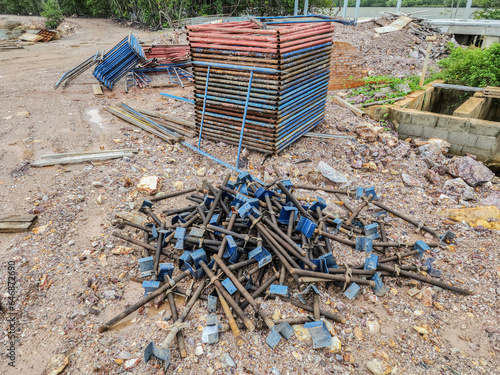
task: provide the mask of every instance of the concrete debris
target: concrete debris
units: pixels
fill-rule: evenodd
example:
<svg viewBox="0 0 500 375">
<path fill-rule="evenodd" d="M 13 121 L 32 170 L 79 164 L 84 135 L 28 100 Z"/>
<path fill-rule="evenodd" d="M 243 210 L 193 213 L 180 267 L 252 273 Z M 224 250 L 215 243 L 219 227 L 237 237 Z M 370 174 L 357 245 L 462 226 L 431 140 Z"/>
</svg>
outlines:
<svg viewBox="0 0 500 375">
<path fill-rule="evenodd" d="M 137 189 L 145 194 L 154 195 L 157 193 L 160 187 L 159 184 L 160 180 L 158 176 L 145 176 L 147 177 L 142 177 L 138 185 L 137 184 Z"/>
</svg>

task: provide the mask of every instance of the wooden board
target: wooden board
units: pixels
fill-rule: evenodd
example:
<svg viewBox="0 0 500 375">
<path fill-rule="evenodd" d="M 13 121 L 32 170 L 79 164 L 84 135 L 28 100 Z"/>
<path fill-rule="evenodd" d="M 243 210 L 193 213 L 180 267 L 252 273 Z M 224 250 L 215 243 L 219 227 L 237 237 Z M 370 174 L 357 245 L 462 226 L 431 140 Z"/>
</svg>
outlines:
<svg viewBox="0 0 500 375">
<path fill-rule="evenodd" d="M 0 218 L 0 233 L 7 233 L 22 232 L 29 231 L 34 225 L 38 219 L 38 215 L 14 215 L 3 218 Z"/>
<path fill-rule="evenodd" d="M 102 153 L 98 153 L 76 156 L 46 158 L 30 163 L 31 166 L 36 167 L 50 166 L 54 165 L 63 164 L 75 164 L 90 161 L 100 161 L 119 158 L 126 156 L 129 157 L 133 157 L 133 152 L 122 152 L 118 153 L 114 152 L 108 153 L 100 152 Z"/>
<path fill-rule="evenodd" d="M 342 106 L 351 110 L 356 116 L 361 117 L 366 114 L 365 113 L 365 112 L 360 109 L 356 107 L 350 103 L 339 97 L 335 95 L 334 94 L 332 100 L 336 103 Z"/>
<path fill-rule="evenodd" d="M 24 33 L 26 34 L 22 34 L 18 39 L 30 42 L 35 42 L 39 41 L 43 39 L 41 36 L 34 34 L 28 33 Z"/>
<path fill-rule="evenodd" d="M 401 16 L 389 25 L 384 27 L 374 28 L 374 31 L 379 34 L 382 34 L 395 31 L 400 30 L 403 28 L 412 21 L 412 18 L 404 16 Z"/>
<path fill-rule="evenodd" d="M 102 88 L 100 84 L 93 84 L 92 86 L 94 94 L 95 95 L 103 95 L 103 93 Z"/>
</svg>

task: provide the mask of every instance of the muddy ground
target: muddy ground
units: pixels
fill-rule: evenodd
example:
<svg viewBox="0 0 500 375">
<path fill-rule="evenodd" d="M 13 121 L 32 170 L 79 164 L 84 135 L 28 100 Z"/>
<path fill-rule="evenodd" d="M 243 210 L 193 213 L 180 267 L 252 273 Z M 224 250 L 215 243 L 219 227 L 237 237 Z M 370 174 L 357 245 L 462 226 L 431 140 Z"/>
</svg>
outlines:
<svg viewBox="0 0 500 375">
<path fill-rule="evenodd" d="M 0 235 L 0 292 L 6 305 L 8 261 L 14 261 L 17 278 L 15 290 L 17 316 L 15 368 L 9 366 L 7 335 L 0 335 L 0 374 L 42 374 L 53 355 L 60 354 L 69 361 L 63 374 L 162 373 L 158 365 L 141 362 L 132 370 L 125 370 L 123 361 L 140 357 L 150 340 L 161 343 L 166 336 L 161 323 L 169 308 L 148 307 L 101 335 L 96 328 L 142 297 L 142 286 L 129 279 L 138 275 L 139 247 L 127 255 L 113 255 L 114 247 L 127 244 L 111 236 L 113 219 L 118 211 L 135 211 L 146 196 L 135 189 L 141 177 L 155 175 L 162 179 L 161 191 L 172 191 L 177 180 L 187 187 L 199 186 L 204 178 L 217 184 L 228 170 L 184 148 L 171 146 L 111 116 L 102 108 L 122 102 L 193 120 L 193 110 L 189 104 L 160 98 L 159 91 L 192 98 L 192 89 L 133 89 L 126 95 L 122 82 L 99 98 L 94 96 L 91 85 L 96 82 L 89 71 L 61 90 L 53 87 L 63 73 L 102 49 L 108 50 L 131 31 L 106 20 L 70 19 L 75 31 L 61 40 L 0 52 L 0 215 L 35 213 L 39 214 L 36 232 Z M 433 186 L 425 178 L 428 167 L 409 142 L 398 141 L 387 132 L 390 139 L 303 139 L 261 165 L 263 155 L 248 153 L 249 171 L 262 178 L 274 178 L 273 163 L 296 183 L 334 186 L 315 171 L 320 159 L 348 177 L 355 186 L 375 186 L 385 203 L 441 231 L 457 232 L 456 243 L 432 251 L 436 267 L 443 272 L 442 280 L 474 291 L 474 296 L 463 296 L 403 279 L 385 279 L 392 291 L 378 299 L 367 287 L 355 301 L 350 301 L 336 288 L 322 289 L 322 308 L 345 315 L 347 324 L 334 324 L 332 330 L 342 344 L 341 351 L 313 350 L 310 339 L 300 340 L 295 337 L 271 351 L 265 342 L 267 331 L 243 332 L 245 344 L 238 349 L 231 334 L 225 332 L 217 345 L 202 344 L 199 328 L 205 325 L 206 303 L 197 304 L 189 318 L 190 327 L 185 331 L 189 358 L 181 359 L 173 346 L 170 372 L 192 374 L 368 374 L 366 363 L 378 357 L 395 374 L 500 374 L 500 343 L 499 322 L 500 269 L 498 265 L 499 234 L 494 230 L 475 230 L 467 224 L 452 222 L 437 214 L 443 209 L 480 205 L 481 200 L 498 193 L 498 179 L 473 191 L 473 199 L 466 201 L 445 192 L 444 182 L 452 176 L 445 176 Z M 423 62 L 408 55 L 414 39 L 403 31 L 375 39 L 366 24 L 363 32 L 369 43 L 378 43 L 371 68 L 377 75 L 389 70 L 411 75 Z M 28 164 L 43 154 L 138 147 L 138 155 L 103 163 L 35 168 Z M 368 123 L 328 100 L 326 121 L 317 132 L 356 136 L 355 129 Z M 392 217 L 389 238 L 434 240 L 416 233 L 414 227 Z M 305 313 L 282 302 L 267 299 L 262 306 L 273 316 L 290 317 Z M 233 164 L 236 147 L 204 141 L 204 149 Z M 364 258 L 348 247 L 335 243 L 335 255 L 341 262 L 357 263 Z M 186 204 L 183 196 L 155 205 L 156 212 Z M 407 186 L 401 181 L 402 172 L 416 178 L 421 186 Z M 331 212 L 345 214 L 344 208 L 334 205 L 335 198 L 325 194 Z M 395 40 L 404 41 L 406 49 L 386 53 Z M 143 41 L 159 40 L 158 35 L 135 31 Z M 390 153 L 404 143 L 408 150 L 402 157 Z M 237 367 L 227 366 L 223 353 L 229 353 Z M 8 331 L 7 314 L 2 313 L 2 332 Z M 343 41 L 349 41 L 349 32 L 338 26 Z M 353 44 L 360 45 L 360 33 L 355 33 Z M 428 333 L 422 336 L 414 327 L 424 327 Z M 203 355 L 195 355 L 196 347 L 203 346 Z M 421 292 L 410 296 L 416 286 Z M 140 235 L 129 228 L 122 231 Z"/>
</svg>

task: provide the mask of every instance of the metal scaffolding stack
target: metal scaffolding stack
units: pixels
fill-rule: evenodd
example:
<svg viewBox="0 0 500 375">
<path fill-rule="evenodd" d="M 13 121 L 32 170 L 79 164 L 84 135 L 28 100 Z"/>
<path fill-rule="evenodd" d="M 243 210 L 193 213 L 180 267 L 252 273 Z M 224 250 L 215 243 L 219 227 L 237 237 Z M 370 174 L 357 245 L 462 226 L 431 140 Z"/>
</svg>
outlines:
<svg viewBox="0 0 500 375">
<path fill-rule="evenodd" d="M 105 54 L 102 62 L 94 70 L 93 75 L 106 87 L 111 90 L 116 82 L 124 76 L 134 67 L 145 60 L 144 52 L 139 43 L 139 41 L 131 32 L 128 37 L 125 38 L 115 46 L 112 50 Z"/>
<path fill-rule="evenodd" d="M 197 132 L 206 139 L 218 140 L 245 147 L 265 153 L 278 153 L 323 121 L 329 77 L 330 56 L 332 46 L 333 26 L 331 22 L 298 23 L 274 25 L 266 29 L 259 28 L 259 22 L 242 22 L 187 26 L 195 80 L 195 100 Z"/>
</svg>

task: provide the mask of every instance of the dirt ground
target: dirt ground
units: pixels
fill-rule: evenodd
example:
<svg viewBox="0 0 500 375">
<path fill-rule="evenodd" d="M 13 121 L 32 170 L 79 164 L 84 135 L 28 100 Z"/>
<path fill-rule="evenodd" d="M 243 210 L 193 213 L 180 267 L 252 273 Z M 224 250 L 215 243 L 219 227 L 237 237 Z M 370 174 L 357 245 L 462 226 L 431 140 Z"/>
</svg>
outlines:
<svg viewBox="0 0 500 375">
<path fill-rule="evenodd" d="M 203 178 L 217 184 L 229 170 L 184 148 L 172 147 L 103 111 L 104 106 L 125 103 L 193 120 L 193 108 L 187 103 L 161 99 L 161 91 L 192 98 L 192 89 L 133 89 L 126 95 L 122 82 L 102 96 L 94 96 L 91 85 L 96 82 L 89 71 L 63 89 L 53 89 L 62 74 L 101 50 L 109 50 L 131 30 L 104 20 L 69 19 L 76 31 L 60 40 L 28 46 L 23 49 L 0 52 L 0 215 L 38 213 L 37 233 L 0 234 L 0 295 L 5 306 L 7 295 L 7 262 L 15 261 L 17 325 L 15 369 L 8 365 L 8 336 L 0 335 L 0 374 L 41 374 L 56 353 L 69 360 L 63 374 L 161 374 L 158 363 L 145 364 L 141 354 L 150 341 L 161 343 L 168 333 L 160 327 L 169 307 L 150 307 L 134 314 L 104 334 L 97 333 L 97 327 L 140 299 L 144 290 L 129 278 L 138 275 L 139 247 L 127 255 L 115 255 L 110 251 L 118 245 L 130 246 L 111 236 L 115 214 L 119 211 L 135 212 L 146 196 L 135 189 L 141 177 L 155 175 L 162 179 L 162 192 L 175 191 L 174 182 L 181 181 L 185 187 L 200 186 Z M 444 183 L 452 176 L 446 176 L 435 186 L 426 181 L 427 166 L 411 144 L 392 137 L 390 141 L 304 138 L 262 165 L 263 155 L 249 152 L 249 171 L 261 178 L 274 178 L 273 163 L 295 183 L 333 185 L 316 172 L 320 159 L 348 177 L 357 186 L 375 186 L 385 203 L 439 230 L 457 232 L 456 243 L 432 250 L 435 266 L 443 272 L 442 280 L 473 290 L 474 296 L 463 296 L 404 279 L 386 279 L 392 291 L 378 299 L 367 287 L 355 301 L 348 301 L 338 288 L 322 289 L 321 308 L 346 316 L 347 324 L 334 324 L 332 330 L 343 346 L 340 352 L 312 349 L 311 341 L 293 338 L 271 351 L 265 342 L 267 331 L 243 332 L 244 346 L 237 348 L 231 333 L 222 333 L 218 345 L 201 344 L 200 328 L 206 324 L 206 302 L 197 304 L 188 319 L 190 326 L 185 331 L 189 358 L 181 359 L 176 347 L 172 347 L 172 363 L 168 373 L 204 374 L 368 374 L 366 363 L 375 358 L 386 361 L 393 374 L 500 374 L 500 270 L 498 259 L 500 238 L 497 231 L 475 229 L 466 224 L 452 222 L 436 214 L 443 209 L 476 206 L 499 190 L 498 180 L 473 190 L 474 199 L 466 201 L 446 193 Z M 103 163 L 35 168 L 28 164 L 45 153 L 138 148 L 137 156 Z M 356 136 L 355 130 L 367 122 L 328 100 L 326 122 L 315 131 Z M 414 227 L 391 217 L 388 237 L 433 240 L 416 233 Z M 398 63 L 398 72 L 412 73 L 422 60 L 399 64 L 385 49 L 377 47 L 381 70 Z M 298 316 L 304 313 L 280 301 L 266 300 L 262 306 L 272 315 L 284 317 Z M 205 150 L 232 164 L 236 158 L 236 147 L 204 141 Z M 348 247 L 335 243 L 336 258 L 342 262 L 358 263 L 363 257 Z M 186 205 L 183 196 L 157 204 L 154 211 Z M 403 172 L 419 180 L 422 186 L 406 186 L 400 178 Z M 324 194 L 332 212 L 346 213 L 329 194 Z M 142 361 L 132 370 L 125 370 L 122 362 L 139 357 Z M 400 158 L 390 153 L 404 143 L 409 151 Z M 158 40 L 158 36 L 135 30 L 142 41 Z M 230 368 L 221 356 L 227 352 L 237 365 Z M 7 316 L 3 312 L 1 332 L 7 332 Z M 413 327 L 425 327 L 429 334 L 418 333 Z M 203 346 L 203 355 L 194 355 L 196 347 Z M 395 36 L 406 41 L 411 50 L 411 37 Z M 139 232 L 129 229 L 118 229 L 136 236 Z M 411 289 L 417 287 L 421 292 L 411 297 Z M 199 176 L 199 169 L 206 168 L 206 176 Z M 430 306 L 422 295 L 431 295 Z M 348 33 L 339 29 L 347 42 Z"/>
</svg>

